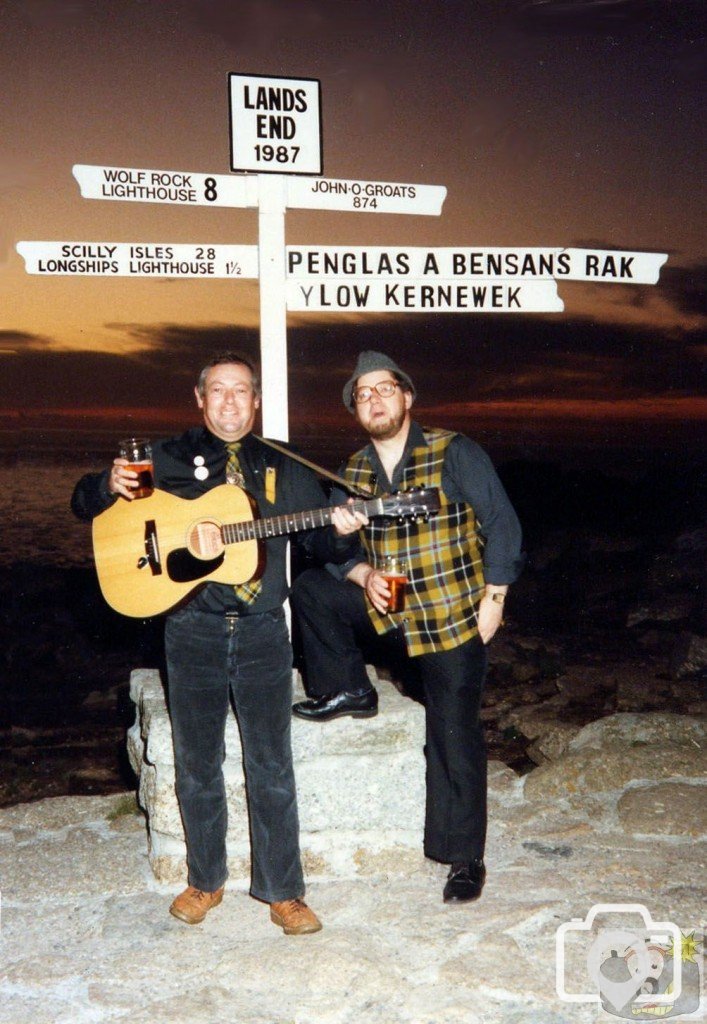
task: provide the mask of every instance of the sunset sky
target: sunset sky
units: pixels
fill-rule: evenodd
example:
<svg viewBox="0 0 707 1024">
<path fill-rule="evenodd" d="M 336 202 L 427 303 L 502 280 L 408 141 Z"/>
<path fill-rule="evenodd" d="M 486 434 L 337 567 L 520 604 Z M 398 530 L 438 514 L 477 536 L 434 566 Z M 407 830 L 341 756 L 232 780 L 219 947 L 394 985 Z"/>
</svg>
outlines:
<svg viewBox="0 0 707 1024">
<path fill-rule="evenodd" d="M 0 6 L 3 162 L 0 168 L 0 424 L 7 439 L 25 427 L 36 446 L 58 431 L 172 430 L 196 419 L 190 392 L 196 371 L 213 350 L 230 342 L 258 356 L 258 282 L 28 276 L 14 246 L 21 240 L 256 244 L 257 213 L 249 210 L 83 200 L 70 170 L 75 163 L 229 174 L 228 75 L 230 71 L 321 80 L 324 170 L 326 177 L 444 185 L 449 192 L 440 217 L 290 210 L 285 217 L 288 244 L 487 247 L 570 246 L 668 253 L 658 285 L 559 283 L 566 310 L 555 314 L 288 315 L 291 436 L 329 433 L 347 448 L 351 422 L 340 401 L 341 387 L 361 348 L 384 348 L 407 368 L 418 386 L 421 419 L 492 436 L 569 433 L 592 446 L 625 435 L 627 442 L 653 436 L 658 446 L 696 442 L 707 413 L 704 391 L 704 254 L 703 3 L 690 0 L 426 0 L 250 0 L 154 3 L 143 0 L 8 0 Z"/>
</svg>

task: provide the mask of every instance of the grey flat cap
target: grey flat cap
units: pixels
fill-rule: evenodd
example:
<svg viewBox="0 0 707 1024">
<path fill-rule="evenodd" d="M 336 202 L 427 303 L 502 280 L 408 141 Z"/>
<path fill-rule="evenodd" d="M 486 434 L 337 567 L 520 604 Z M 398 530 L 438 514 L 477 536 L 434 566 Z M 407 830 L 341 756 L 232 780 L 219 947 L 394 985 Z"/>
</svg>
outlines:
<svg viewBox="0 0 707 1024">
<path fill-rule="evenodd" d="M 395 374 L 407 387 L 415 398 L 416 393 L 412 380 L 406 373 L 402 371 L 392 359 L 383 353 L 371 350 L 365 350 L 359 354 L 357 363 L 352 375 L 345 385 L 342 394 L 344 404 L 349 411 L 353 411 L 353 390 L 357 380 L 363 375 L 379 370 L 388 370 Z"/>
</svg>

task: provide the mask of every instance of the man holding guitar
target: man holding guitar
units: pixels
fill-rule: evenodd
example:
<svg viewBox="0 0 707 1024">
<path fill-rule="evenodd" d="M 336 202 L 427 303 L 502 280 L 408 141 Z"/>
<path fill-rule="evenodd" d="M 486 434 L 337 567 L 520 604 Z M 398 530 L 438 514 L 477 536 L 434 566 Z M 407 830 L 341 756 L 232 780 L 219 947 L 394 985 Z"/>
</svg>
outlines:
<svg viewBox="0 0 707 1024">
<path fill-rule="evenodd" d="M 216 356 L 203 369 L 194 393 L 204 424 L 171 439 L 153 443 L 155 490 L 153 497 L 134 501 L 137 474 L 118 457 L 109 470 L 83 477 L 75 488 L 71 507 L 81 519 L 94 519 L 94 544 L 100 523 L 119 524 L 125 511 L 140 521 L 139 548 L 116 533 L 116 544 L 130 582 L 127 589 L 139 604 L 140 589 L 176 580 L 186 587 L 184 600 L 166 616 L 165 644 L 177 790 L 187 844 L 188 888 L 171 903 L 170 912 L 185 923 L 197 924 L 221 901 L 227 873 L 226 852 L 227 807 L 222 769 L 225 724 L 231 699 L 237 713 L 242 743 L 251 831 L 252 895 L 270 905 L 270 919 L 288 934 L 317 932 L 322 924 L 303 900 L 304 883 L 299 850 L 299 828 L 290 739 L 291 714 L 292 652 L 282 605 L 287 596 L 286 557 L 288 517 L 302 509 L 327 510 L 316 526 L 331 523 L 335 526 L 298 533 L 297 540 L 318 560 L 339 562 L 350 553 L 352 534 L 368 517 L 348 508 L 331 509 L 314 472 L 254 437 L 252 430 L 260 402 L 259 379 L 249 358 L 229 351 Z M 220 529 L 206 515 L 185 544 L 168 544 L 152 503 L 175 496 L 208 504 L 207 493 L 216 487 L 223 503 L 232 493 L 235 520 L 252 519 L 248 495 L 255 500 L 260 515 L 280 517 L 285 525 L 278 535 L 244 544 L 243 566 L 236 561 L 224 578 L 217 575 L 222 559 Z"/>
<path fill-rule="evenodd" d="M 423 486 L 439 491 L 439 513 L 422 522 L 366 521 L 358 555 L 343 565 L 305 571 L 295 582 L 291 601 L 301 627 L 309 699 L 293 706 L 295 715 L 313 721 L 326 721 L 341 715 L 365 716 L 377 713 L 377 696 L 368 679 L 361 647 L 381 635 L 401 644 L 418 667 L 424 693 L 427 729 L 427 785 L 424 847 L 427 857 L 452 865 L 442 896 L 447 903 L 469 902 L 479 897 L 485 880 L 484 851 L 486 828 L 486 753 L 479 715 L 486 664 L 486 647 L 502 623 L 504 596 L 522 568 L 520 525 L 486 452 L 464 435 L 421 427 L 410 418 L 415 392 L 411 379 L 384 353 L 364 351 L 343 391 L 344 403 L 370 438 L 370 443 L 350 458 L 341 471 L 350 486 L 381 491 Z M 404 562 L 407 569 L 406 604 L 403 611 L 389 611 L 390 587 L 380 567 L 388 556 Z M 340 502 L 342 493 L 333 492 L 332 503 Z"/>
</svg>

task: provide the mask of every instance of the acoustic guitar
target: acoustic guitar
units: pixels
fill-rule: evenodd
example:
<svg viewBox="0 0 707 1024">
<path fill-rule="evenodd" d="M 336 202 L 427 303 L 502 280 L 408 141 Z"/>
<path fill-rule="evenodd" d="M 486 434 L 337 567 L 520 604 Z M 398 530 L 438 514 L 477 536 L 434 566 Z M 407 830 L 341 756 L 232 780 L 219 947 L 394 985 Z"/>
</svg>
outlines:
<svg viewBox="0 0 707 1024">
<path fill-rule="evenodd" d="M 240 584 L 262 575 L 264 563 L 263 539 L 329 525 L 333 509 L 329 507 L 260 519 L 248 494 L 236 485 L 222 484 L 196 499 L 184 499 L 158 489 L 145 499 L 119 500 L 93 520 L 93 547 L 100 588 L 108 604 L 124 616 L 149 617 L 174 608 L 207 582 Z M 434 487 L 354 501 L 353 508 L 371 517 L 424 518 L 440 510 L 439 493 Z"/>
</svg>

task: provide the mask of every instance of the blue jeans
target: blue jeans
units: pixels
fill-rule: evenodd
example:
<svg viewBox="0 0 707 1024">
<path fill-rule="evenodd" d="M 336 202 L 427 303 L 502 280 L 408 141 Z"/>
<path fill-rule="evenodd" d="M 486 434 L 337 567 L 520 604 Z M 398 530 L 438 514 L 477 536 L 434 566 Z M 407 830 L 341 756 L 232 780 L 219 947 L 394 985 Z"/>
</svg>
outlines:
<svg viewBox="0 0 707 1024">
<path fill-rule="evenodd" d="M 240 731 L 250 825 L 251 857 L 251 895 L 269 903 L 303 896 L 304 886 L 299 849 L 299 827 L 291 745 L 292 653 L 283 609 L 232 619 L 187 608 L 168 616 L 165 633 L 169 704 L 175 756 L 176 789 L 186 837 L 189 884 L 209 893 L 221 887 L 227 878 L 226 838 L 227 807 L 223 774 L 225 723 L 232 700 Z"/>
</svg>

